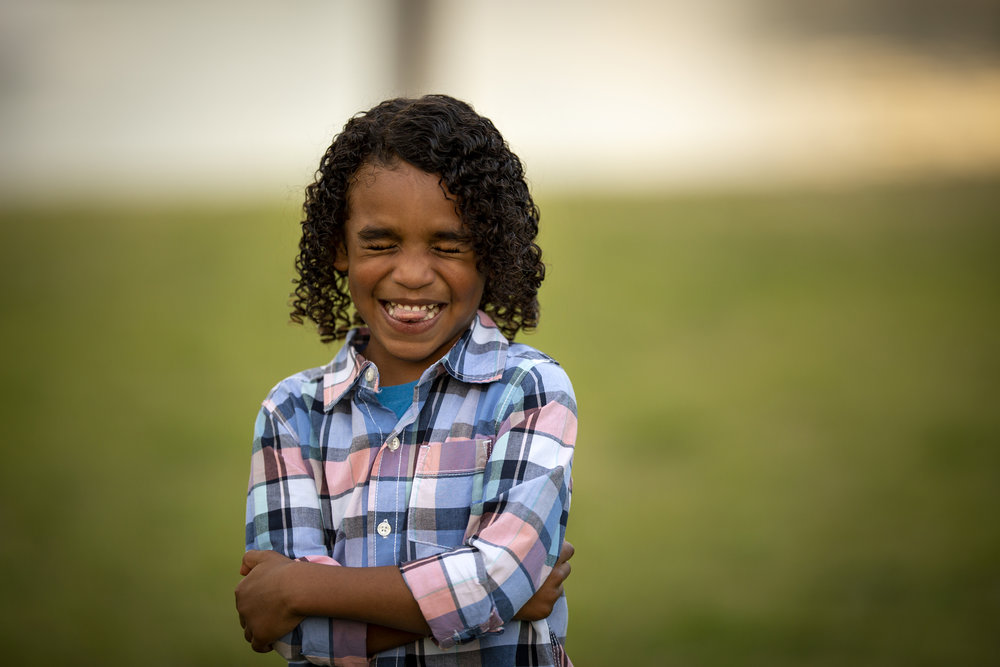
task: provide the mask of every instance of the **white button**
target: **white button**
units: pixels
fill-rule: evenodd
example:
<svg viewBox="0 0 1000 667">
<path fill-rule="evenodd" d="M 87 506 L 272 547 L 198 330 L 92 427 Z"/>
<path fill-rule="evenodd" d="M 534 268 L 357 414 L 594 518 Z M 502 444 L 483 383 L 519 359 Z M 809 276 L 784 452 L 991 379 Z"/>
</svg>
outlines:
<svg viewBox="0 0 1000 667">
<path fill-rule="evenodd" d="M 365 379 L 369 382 L 373 382 L 375 377 L 375 372 L 373 368 L 369 367 L 366 371 L 365 375 Z"/>
<path fill-rule="evenodd" d="M 392 451 L 396 451 L 400 446 L 400 442 L 398 437 L 394 437 L 388 444 L 388 448 Z"/>
<path fill-rule="evenodd" d="M 387 537 L 391 533 L 392 529 L 390 525 L 387 520 L 383 520 L 377 527 L 377 532 L 383 537 Z"/>
</svg>

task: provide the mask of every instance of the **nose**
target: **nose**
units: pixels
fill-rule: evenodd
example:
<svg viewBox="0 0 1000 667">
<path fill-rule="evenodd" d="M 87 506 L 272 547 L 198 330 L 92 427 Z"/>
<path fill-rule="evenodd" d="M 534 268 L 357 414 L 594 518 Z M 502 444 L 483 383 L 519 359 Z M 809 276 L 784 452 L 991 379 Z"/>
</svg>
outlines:
<svg viewBox="0 0 1000 667">
<path fill-rule="evenodd" d="M 430 264 L 430 259 L 425 252 L 417 250 L 403 252 L 398 256 L 398 260 L 393 270 L 393 280 L 401 286 L 411 290 L 416 290 L 427 286 L 434 280 L 434 273 Z"/>
</svg>

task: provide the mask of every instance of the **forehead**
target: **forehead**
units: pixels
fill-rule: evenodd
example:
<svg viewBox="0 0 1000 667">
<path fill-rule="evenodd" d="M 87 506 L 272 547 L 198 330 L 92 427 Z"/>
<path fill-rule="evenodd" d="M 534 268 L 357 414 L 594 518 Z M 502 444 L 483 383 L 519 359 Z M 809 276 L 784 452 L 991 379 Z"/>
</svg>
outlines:
<svg viewBox="0 0 1000 667">
<path fill-rule="evenodd" d="M 455 198 L 449 194 L 445 185 L 439 175 L 424 171 L 402 160 L 387 165 L 367 163 L 362 164 L 349 181 L 346 198 L 349 204 L 379 196 L 402 197 L 413 197 L 418 196 L 431 200 L 441 199 L 455 203 Z"/>
<path fill-rule="evenodd" d="M 388 165 L 365 164 L 352 176 L 347 193 L 347 224 L 359 223 L 409 227 L 415 224 L 425 224 L 430 223 L 462 226 L 456 199 L 450 196 L 438 175 L 426 172 L 403 161 Z"/>
</svg>

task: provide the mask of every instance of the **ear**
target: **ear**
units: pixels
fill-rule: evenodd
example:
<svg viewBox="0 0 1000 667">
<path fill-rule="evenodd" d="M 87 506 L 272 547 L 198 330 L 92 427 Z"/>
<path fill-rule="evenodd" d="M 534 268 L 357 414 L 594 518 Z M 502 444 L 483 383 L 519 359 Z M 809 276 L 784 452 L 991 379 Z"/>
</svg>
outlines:
<svg viewBox="0 0 1000 667">
<path fill-rule="evenodd" d="M 336 270 L 343 273 L 347 273 L 349 265 L 347 253 L 345 245 L 342 243 L 338 243 L 333 252 L 333 265 Z"/>
</svg>

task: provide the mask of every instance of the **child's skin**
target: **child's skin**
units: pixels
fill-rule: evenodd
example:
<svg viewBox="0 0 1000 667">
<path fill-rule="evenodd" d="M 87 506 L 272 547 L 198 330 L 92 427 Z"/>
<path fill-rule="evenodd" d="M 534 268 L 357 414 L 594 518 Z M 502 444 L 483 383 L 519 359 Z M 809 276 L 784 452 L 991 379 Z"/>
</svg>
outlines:
<svg viewBox="0 0 1000 667">
<path fill-rule="evenodd" d="M 371 331 L 371 340 L 363 354 L 378 367 L 382 383 L 389 386 L 417 380 L 425 369 L 444 355 L 468 328 L 480 304 L 485 281 L 477 268 L 475 255 L 453 201 L 446 198 L 437 177 L 402 162 L 391 168 L 363 166 L 348 191 L 348 212 L 345 231 L 346 247 L 338 249 L 334 268 L 347 272 L 352 302 Z M 392 305 L 429 306 L 429 311 L 389 310 Z M 423 316 L 430 319 L 410 322 Z"/>
<path fill-rule="evenodd" d="M 453 198 L 449 200 L 437 177 L 402 161 L 387 166 L 365 165 L 358 171 L 349 189 L 345 247 L 335 249 L 334 267 L 347 273 L 352 301 L 372 333 L 364 355 L 377 365 L 384 387 L 414 381 L 456 343 L 476 316 L 485 283 Z M 369 655 L 431 635 L 430 630 L 398 567 L 337 567 L 292 560 L 274 551 L 247 551 L 240 567 L 244 578 L 236 588 L 237 607 L 246 638 L 257 651 L 269 651 L 273 642 L 295 628 L 308 615 L 368 622 L 367 650 Z M 531 621 L 546 618 L 562 593 L 562 583 L 569 574 L 573 548 L 567 541 L 549 577 L 514 618 Z"/>
</svg>

